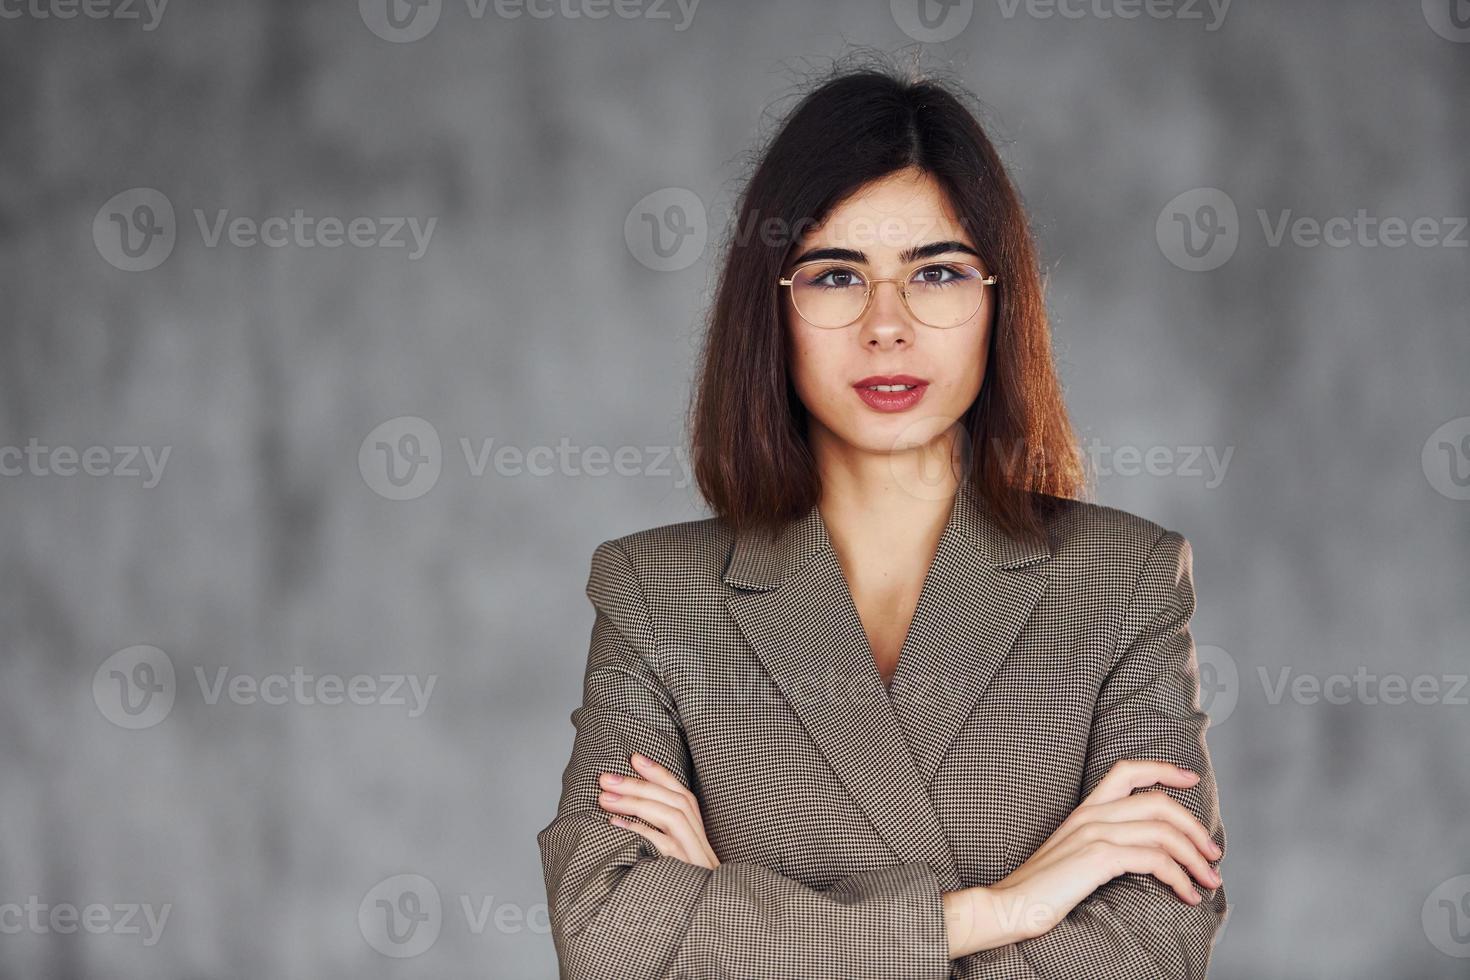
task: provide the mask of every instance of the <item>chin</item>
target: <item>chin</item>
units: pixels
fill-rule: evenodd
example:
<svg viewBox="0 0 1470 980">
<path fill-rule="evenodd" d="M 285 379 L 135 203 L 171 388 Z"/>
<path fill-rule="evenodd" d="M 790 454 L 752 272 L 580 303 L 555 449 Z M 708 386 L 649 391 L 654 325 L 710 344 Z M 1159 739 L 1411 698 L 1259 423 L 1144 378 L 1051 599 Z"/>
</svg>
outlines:
<svg viewBox="0 0 1470 980">
<path fill-rule="evenodd" d="M 857 424 L 848 428 L 843 440 L 865 451 L 876 453 L 888 453 L 914 450 L 937 442 L 956 422 L 956 416 L 925 413 L 917 409 L 911 412 L 897 413 L 887 417 L 866 417 Z"/>
</svg>

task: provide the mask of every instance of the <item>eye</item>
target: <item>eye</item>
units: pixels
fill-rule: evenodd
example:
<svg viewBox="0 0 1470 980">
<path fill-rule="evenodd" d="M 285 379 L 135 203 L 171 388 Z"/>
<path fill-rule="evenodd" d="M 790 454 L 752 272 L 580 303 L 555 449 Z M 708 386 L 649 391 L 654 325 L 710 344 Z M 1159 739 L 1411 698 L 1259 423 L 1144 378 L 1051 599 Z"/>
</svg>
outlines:
<svg viewBox="0 0 1470 980">
<path fill-rule="evenodd" d="M 932 264 L 916 270 L 911 280 L 914 284 L 927 287 L 941 287 L 965 282 L 976 278 L 975 271 L 964 266 L 948 264 Z"/>
<path fill-rule="evenodd" d="M 804 271 L 798 281 L 801 286 L 816 289 L 841 290 L 866 287 L 865 281 L 859 272 L 849 267 L 841 266 L 832 266 L 828 267 L 819 267 Z"/>
</svg>

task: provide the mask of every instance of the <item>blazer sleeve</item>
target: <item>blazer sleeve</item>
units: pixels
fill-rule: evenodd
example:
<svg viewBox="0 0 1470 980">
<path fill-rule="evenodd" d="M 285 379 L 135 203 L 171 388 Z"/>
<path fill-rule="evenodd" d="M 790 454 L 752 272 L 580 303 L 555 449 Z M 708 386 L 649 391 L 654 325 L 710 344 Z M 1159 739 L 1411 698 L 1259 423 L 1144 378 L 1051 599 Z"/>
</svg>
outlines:
<svg viewBox="0 0 1470 980">
<path fill-rule="evenodd" d="M 939 881 L 926 862 L 882 866 L 844 879 L 820 892 L 754 862 L 724 861 L 713 871 L 664 855 L 634 831 L 612 825 L 597 801 L 601 772 L 635 775 L 628 758 L 635 750 L 666 766 L 697 794 L 690 755 L 676 707 L 656 669 L 654 629 L 634 567 L 617 542 L 603 542 L 594 552 L 587 591 L 595 610 L 581 704 L 569 716 L 576 730 L 555 819 L 538 833 L 553 938 L 562 980 L 630 980 L 727 978 L 789 980 L 793 977 L 949 978 L 951 965 Z"/>
<path fill-rule="evenodd" d="M 1133 791 L 1163 790 L 1200 819 L 1224 854 L 1226 838 L 1219 810 L 1216 785 L 1204 737 L 1209 720 L 1198 704 L 1198 665 L 1188 623 L 1195 607 L 1190 544 L 1177 532 L 1165 531 L 1156 541 L 1144 565 L 1121 624 L 1116 656 L 1095 707 L 1080 803 L 1118 760 L 1132 758 L 1164 760 L 1198 772 L 1201 777 L 1191 789 L 1154 786 Z M 1156 980 L 1160 978 L 1205 979 L 1214 938 L 1228 911 L 1224 885 L 1211 889 L 1191 878 L 1204 900 L 1191 907 L 1150 874 L 1126 873 L 1101 886 L 1050 931 L 1032 939 L 958 958 L 951 969 L 954 980 Z"/>
</svg>

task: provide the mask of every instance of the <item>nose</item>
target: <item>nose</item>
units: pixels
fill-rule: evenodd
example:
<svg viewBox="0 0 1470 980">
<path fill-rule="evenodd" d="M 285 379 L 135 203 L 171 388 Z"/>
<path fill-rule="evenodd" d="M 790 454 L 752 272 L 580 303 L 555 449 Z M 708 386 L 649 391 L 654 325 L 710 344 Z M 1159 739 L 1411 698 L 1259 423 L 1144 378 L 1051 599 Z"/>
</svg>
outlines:
<svg viewBox="0 0 1470 980">
<path fill-rule="evenodd" d="M 887 280 L 873 282 L 873 291 L 868 308 L 863 314 L 860 340 L 865 346 L 882 349 L 912 346 L 915 335 L 915 325 L 900 293 L 901 283 Z"/>
</svg>

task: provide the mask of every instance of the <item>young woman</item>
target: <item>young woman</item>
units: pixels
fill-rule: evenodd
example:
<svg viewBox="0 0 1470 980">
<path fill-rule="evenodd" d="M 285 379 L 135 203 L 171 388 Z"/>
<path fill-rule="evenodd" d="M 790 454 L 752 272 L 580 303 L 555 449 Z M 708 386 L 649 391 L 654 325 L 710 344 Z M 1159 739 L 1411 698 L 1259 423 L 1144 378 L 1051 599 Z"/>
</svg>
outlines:
<svg viewBox="0 0 1470 980">
<path fill-rule="evenodd" d="M 741 197 L 712 317 L 691 422 L 697 480 L 716 517 L 638 531 L 597 546 L 586 590 L 596 610 L 574 740 L 556 818 L 537 835 L 563 978 L 1202 978 L 1227 904 L 1217 867 L 1226 846 L 1198 701 L 1190 548 L 1183 536 L 1132 514 L 1075 499 L 1084 479 L 1052 362 L 1041 284 L 1022 206 L 994 149 L 958 89 L 878 69 L 839 74 L 807 95 L 779 128 Z"/>
</svg>

